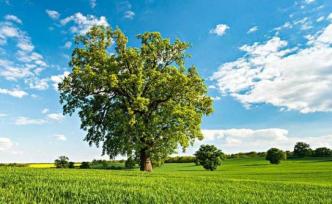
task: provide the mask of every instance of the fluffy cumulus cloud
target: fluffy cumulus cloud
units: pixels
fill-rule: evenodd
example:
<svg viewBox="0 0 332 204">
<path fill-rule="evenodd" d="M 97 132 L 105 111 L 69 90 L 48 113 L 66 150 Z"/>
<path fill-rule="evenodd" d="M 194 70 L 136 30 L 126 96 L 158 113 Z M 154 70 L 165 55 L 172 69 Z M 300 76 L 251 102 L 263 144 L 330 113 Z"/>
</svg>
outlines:
<svg viewBox="0 0 332 204">
<path fill-rule="evenodd" d="M 332 23 L 313 35 L 309 36 L 306 48 L 289 47 L 287 41 L 275 36 L 265 42 L 261 43 L 257 42 L 251 45 L 243 45 L 239 49 L 244 52 L 244 56 L 232 61 L 224 64 L 220 66 L 218 71 L 214 73 L 211 79 L 216 81 L 218 87 L 222 94 L 232 96 L 242 103 L 247 107 L 253 104 L 261 104 L 259 103 L 271 104 L 282 109 L 300 111 L 301 113 L 320 112 L 332 112 Z"/>
<path fill-rule="evenodd" d="M 0 94 L 8 95 L 13 97 L 20 98 L 21 98 L 28 95 L 29 94 L 24 91 L 16 88 L 14 89 L 8 89 L 0 88 Z"/>
<path fill-rule="evenodd" d="M 63 74 L 51 76 L 50 79 L 53 84 L 54 89 L 57 90 L 58 90 L 58 84 L 63 81 L 64 78 L 69 75 L 69 72 L 65 71 Z"/>
<path fill-rule="evenodd" d="M 271 128 L 267 129 L 208 129 L 202 130 L 204 136 L 204 140 L 196 142 L 194 146 L 189 149 L 186 154 L 190 154 L 197 150 L 201 144 L 211 144 L 215 145 L 222 150 L 227 153 L 236 153 L 240 151 L 244 152 L 255 151 L 265 151 L 272 147 L 279 148 L 285 150 L 292 150 L 296 142 L 302 141 L 310 144 L 312 148 L 323 147 L 332 147 L 332 135 L 326 135 L 314 137 L 299 137 L 293 136 L 289 134 L 288 130 L 284 129 L 276 128 Z"/>
<path fill-rule="evenodd" d="M 61 19 L 60 24 L 63 26 L 70 26 L 70 31 L 73 33 L 78 33 L 83 34 L 87 32 L 92 26 L 97 25 L 109 26 L 109 24 L 105 16 L 98 17 L 91 15 L 86 15 L 86 16 L 79 12 L 77 13 L 76 13 L 63 19 Z"/>
<path fill-rule="evenodd" d="M 230 27 L 228 25 L 224 24 L 219 24 L 214 27 L 216 28 L 211 29 L 210 32 L 211 34 L 215 34 L 219 36 L 222 36 L 226 34 L 226 31 L 230 29 Z"/>
<path fill-rule="evenodd" d="M 11 147 L 12 149 L 13 143 L 13 142 L 8 138 L 0 137 L 0 151 L 5 151 L 10 149 Z"/>
<path fill-rule="evenodd" d="M 6 15 L 5 18 L 5 20 L 10 21 L 12 21 L 19 24 L 22 24 L 22 22 L 17 16 L 11 15 Z"/>
<path fill-rule="evenodd" d="M 46 81 L 38 78 L 39 73 L 44 70 L 48 66 L 43 57 L 40 53 L 34 51 L 35 47 L 32 43 L 30 36 L 20 28 L 20 24 L 23 22 L 17 17 L 13 15 L 7 15 L 4 17 L 4 21 L 0 21 L 0 47 L 9 52 L 0 53 L 0 77 L 5 79 L 11 81 L 23 80 L 24 83 L 28 84 L 30 88 L 35 89 L 43 89 L 47 88 Z M 9 42 L 13 42 L 17 46 L 12 46 Z M 2 93 L 7 92 L 10 96 L 9 92 L 2 90 Z M 20 95 L 24 95 L 22 91 Z"/>
</svg>

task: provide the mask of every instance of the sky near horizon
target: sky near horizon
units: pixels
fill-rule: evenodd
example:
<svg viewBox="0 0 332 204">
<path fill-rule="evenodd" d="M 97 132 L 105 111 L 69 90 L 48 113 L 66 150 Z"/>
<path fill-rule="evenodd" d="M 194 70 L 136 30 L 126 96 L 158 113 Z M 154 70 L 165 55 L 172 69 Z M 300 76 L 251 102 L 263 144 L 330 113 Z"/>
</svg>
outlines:
<svg viewBox="0 0 332 204">
<path fill-rule="evenodd" d="M 183 154 L 191 154 L 203 143 L 214 144 L 227 153 L 250 151 L 265 151 L 272 146 L 287 150 L 291 150 L 297 141 L 306 141 L 314 147 L 326 146 L 332 148 L 332 2 L 328 0 L 252 0 L 248 1 L 238 0 L 226 1 L 208 0 L 204 1 L 198 0 L 140 0 L 136 1 L 118 0 L 74 0 L 70 1 L 4 0 L 0 0 L 0 162 L 51 162 L 61 155 L 67 155 L 73 161 L 83 161 L 101 157 L 101 149 L 90 147 L 83 139 L 85 134 L 80 128 L 80 122 L 77 116 L 63 116 L 56 84 L 71 70 L 68 64 L 74 46 L 73 39 L 75 35 L 84 33 L 95 24 L 121 28 L 129 39 L 129 46 L 140 46 L 135 35 L 148 31 L 157 31 L 172 40 L 178 38 L 191 44 L 188 52 L 192 57 L 187 59 L 186 66 L 196 65 L 209 88 L 209 94 L 214 100 L 214 112 L 211 116 L 203 118 L 202 129 L 206 139 L 197 142 Z"/>
</svg>

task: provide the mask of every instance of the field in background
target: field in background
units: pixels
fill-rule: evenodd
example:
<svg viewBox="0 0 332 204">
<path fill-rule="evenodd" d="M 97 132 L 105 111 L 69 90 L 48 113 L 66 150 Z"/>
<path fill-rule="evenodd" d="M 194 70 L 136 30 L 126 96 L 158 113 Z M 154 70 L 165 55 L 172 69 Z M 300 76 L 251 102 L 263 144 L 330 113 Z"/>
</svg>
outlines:
<svg viewBox="0 0 332 204">
<path fill-rule="evenodd" d="M 288 160 L 279 165 L 271 165 L 262 158 L 250 158 L 246 159 L 240 159 L 226 160 L 223 166 L 216 171 L 211 172 L 193 164 L 166 164 L 160 168 L 155 168 L 153 174 L 146 173 L 136 170 L 92 170 L 70 169 L 44 169 L 24 167 L 0 167 L 0 203 L 51 203 L 112 203 L 116 202 L 125 203 L 243 203 L 332 203 L 332 159 L 322 158 L 295 160 Z M 40 167 L 47 164 L 36 165 L 31 167 Z"/>
</svg>

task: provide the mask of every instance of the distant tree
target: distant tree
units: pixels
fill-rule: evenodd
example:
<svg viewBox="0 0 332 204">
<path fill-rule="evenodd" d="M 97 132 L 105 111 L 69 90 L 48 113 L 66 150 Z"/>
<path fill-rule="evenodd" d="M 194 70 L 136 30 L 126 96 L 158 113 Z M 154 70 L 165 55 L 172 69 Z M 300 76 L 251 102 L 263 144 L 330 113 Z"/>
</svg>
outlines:
<svg viewBox="0 0 332 204">
<path fill-rule="evenodd" d="M 275 148 L 272 148 L 268 150 L 266 154 L 266 160 L 270 161 L 271 164 L 279 164 L 281 160 L 285 160 L 287 158 L 286 153 L 279 149 Z"/>
<path fill-rule="evenodd" d="M 321 147 L 314 150 L 314 156 L 319 157 L 325 157 L 332 156 L 332 150 L 326 147 Z"/>
<path fill-rule="evenodd" d="M 136 163 L 136 161 L 132 158 L 134 157 L 129 156 L 131 157 L 128 157 L 125 163 L 125 168 L 129 169 L 133 169 L 135 167 Z"/>
<path fill-rule="evenodd" d="M 158 32 L 148 32 L 137 36 L 141 43 L 140 47 L 127 47 L 128 39 L 121 30 L 100 26 L 95 26 L 87 33 L 76 38 L 76 47 L 73 52 L 70 64 L 72 71 L 59 85 L 60 101 L 63 105 L 64 114 L 72 114 L 77 110 L 81 121 L 81 129 L 88 131 L 85 140 L 91 145 L 95 143 L 97 147 L 102 144 L 104 154 L 108 154 L 112 159 L 119 154 L 131 155 L 136 154 L 140 156 L 140 170 L 152 171 L 151 158 L 161 152 L 165 155 L 172 153 L 180 144 L 184 149 L 197 139 L 203 138 L 200 126 L 202 117 L 212 112 L 212 99 L 207 94 L 207 86 L 194 67 L 185 67 L 186 51 L 189 45 L 179 40 L 172 42 L 168 39 L 164 38 Z M 115 48 L 114 52 L 109 52 L 111 45 Z"/>
<path fill-rule="evenodd" d="M 293 156 L 293 152 L 288 150 L 287 149 L 286 154 L 287 158 L 289 158 Z"/>
<path fill-rule="evenodd" d="M 90 163 L 88 162 L 82 162 L 80 166 L 81 169 L 89 169 L 90 167 Z"/>
<path fill-rule="evenodd" d="M 69 164 L 69 158 L 66 156 L 60 156 L 59 158 L 54 161 L 54 163 L 57 169 L 58 168 L 67 168 Z"/>
<path fill-rule="evenodd" d="M 294 156 L 301 157 L 310 156 L 312 155 L 312 151 L 309 144 L 302 142 L 297 142 L 295 146 L 294 147 L 294 153 L 293 151 Z"/>
<path fill-rule="evenodd" d="M 213 171 L 214 170 L 219 166 L 221 165 L 222 161 L 224 158 L 224 154 L 221 150 L 217 149 L 214 145 L 201 145 L 199 149 L 195 154 L 197 160 L 197 164 L 198 163 L 204 167 L 205 169 Z"/>
<path fill-rule="evenodd" d="M 69 162 L 68 164 L 68 168 L 75 168 L 75 163 L 73 162 Z"/>
</svg>

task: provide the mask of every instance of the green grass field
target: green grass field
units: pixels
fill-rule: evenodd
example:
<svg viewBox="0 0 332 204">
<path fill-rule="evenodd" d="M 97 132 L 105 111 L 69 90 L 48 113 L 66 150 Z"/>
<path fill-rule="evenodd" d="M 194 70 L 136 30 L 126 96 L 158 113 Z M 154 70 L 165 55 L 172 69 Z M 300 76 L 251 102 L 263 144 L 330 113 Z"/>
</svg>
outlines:
<svg viewBox="0 0 332 204">
<path fill-rule="evenodd" d="M 217 171 L 211 172 L 193 164 L 166 164 L 160 168 L 155 168 L 153 173 L 146 173 L 136 170 L 96 170 L 32 168 L 26 167 L 0 167 L 0 203 L 132 203 L 302 203 L 332 203 L 332 159 L 314 158 L 316 159 L 288 160 L 278 165 L 271 165 L 263 159 L 242 159 L 226 160 L 223 165 Z"/>
</svg>

